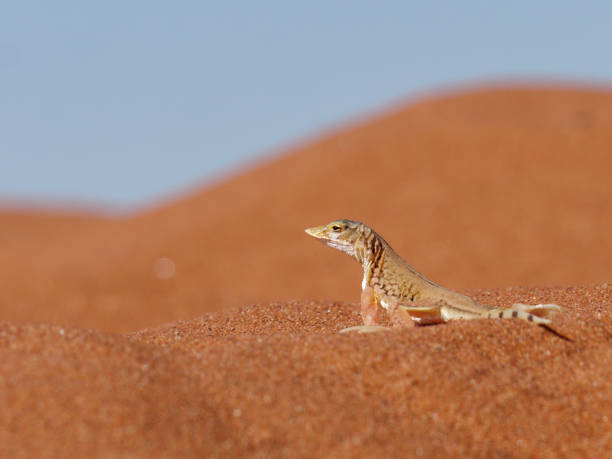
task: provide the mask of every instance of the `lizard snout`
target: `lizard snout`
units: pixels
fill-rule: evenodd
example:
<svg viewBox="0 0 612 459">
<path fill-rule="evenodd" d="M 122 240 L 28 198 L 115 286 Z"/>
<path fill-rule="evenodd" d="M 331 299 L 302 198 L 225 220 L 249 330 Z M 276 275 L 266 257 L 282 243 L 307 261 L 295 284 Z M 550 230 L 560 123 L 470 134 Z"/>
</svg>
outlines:
<svg viewBox="0 0 612 459">
<path fill-rule="evenodd" d="M 316 238 L 320 238 L 324 236 L 324 227 L 322 226 L 318 226 L 316 227 L 306 228 L 305 231 L 308 234 Z"/>
</svg>

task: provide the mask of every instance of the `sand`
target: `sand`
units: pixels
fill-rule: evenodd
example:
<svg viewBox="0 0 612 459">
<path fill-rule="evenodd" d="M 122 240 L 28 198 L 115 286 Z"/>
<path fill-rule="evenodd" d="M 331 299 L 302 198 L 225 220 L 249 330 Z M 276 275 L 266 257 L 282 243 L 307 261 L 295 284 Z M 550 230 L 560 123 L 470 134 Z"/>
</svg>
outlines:
<svg viewBox="0 0 612 459">
<path fill-rule="evenodd" d="M 612 446 L 612 335 L 612 286 L 600 285 L 581 288 L 519 288 L 477 292 L 478 299 L 504 304 L 520 299 L 553 300 L 568 307 L 555 323 L 555 328 L 574 341 L 565 341 L 529 323 L 514 321 L 469 321 L 369 335 L 339 335 L 337 329 L 359 323 L 356 303 L 290 302 L 247 306 L 125 335 L 108 335 L 84 329 L 46 325 L 0 325 L 0 426 L 0 445 L 2 456 L 92 456 L 127 455 L 143 457 L 209 456 L 224 457 L 404 457 L 408 456 L 567 457 L 606 457 Z"/>
<path fill-rule="evenodd" d="M 322 136 L 209 186 L 120 218 L 72 212 L 8 210 L 0 214 L 0 421 L 0 456 L 21 457 L 169 457 L 404 457 L 408 456 L 605 457 L 612 448 L 612 266 L 609 172 L 612 168 L 612 93 L 602 90 L 552 88 L 491 88 L 423 100 Z M 556 302 L 566 308 L 554 321 L 554 328 L 572 340 L 563 340 L 541 328 L 519 321 L 468 321 L 368 335 L 339 335 L 338 329 L 358 324 L 359 266 L 345 256 L 322 246 L 305 235 L 302 228 L 346 216 L 370 223 L 413 265 L 443 285 L 474 295 L 484 303 L 506 306 L 514 302 Z"/>
</svg>

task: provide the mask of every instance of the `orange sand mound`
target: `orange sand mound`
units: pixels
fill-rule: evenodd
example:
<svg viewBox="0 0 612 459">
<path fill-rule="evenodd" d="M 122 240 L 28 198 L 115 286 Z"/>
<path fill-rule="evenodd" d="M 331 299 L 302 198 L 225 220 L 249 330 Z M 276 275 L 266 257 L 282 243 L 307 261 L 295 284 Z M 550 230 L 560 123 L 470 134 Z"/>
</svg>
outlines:
<svg viewBox="0 0 612 459">
<path fill-rule="evenodd" d="M 521 321 L 466 321 L 372 335 L 343 335 L 335 331 L 359 322 L 355 303 L 292 302 L 248 306 L 125 335 L 110 335 L 83 329 L 44 325 L 0 325 L 0 455 L 7 457 L 73 456 L 190 457 L 410 457 L 414 456 L 559 457 L 604 457 L 612 448 L 612 287 L 604 284 L 588 287 L 522 288 L 476 291 L 476 297 L 485 303 L 508 304 L 518 300 L 555 301 L 568 307 L 555 321 L 554 327 L 574 340 L 566 342 L 537 327 Z"/>
<path fill-rule="evenodd" d="M 320 298 L 351 301 L 358 299 L 360 274 L 358 265 L 341 255 L 318 245 L 301 231 L 339 216 L 362 220 L 374 226 L 410 263 L 441 284 L 456 289 L 519 285 L 559 285 L 604 282 L 612 277 L 612 224 L 610 174 L 612 167 L 612 91 L 537 87 L 471 91 L 413 103 L 366 122 L 349 127 L 288 151 L 282 156 L 157 209 L 118 219 L 93 219 L 75 224 L 71 217 L 41 216 L 29 225 L 8 215 L 0 216 L 0 320 L 62 323 L 99 330 L 124 332 L 254 302 Z M 155 262 L 164 256 L 172 260 L 177 271 L 171 279 L 158 279 L 154 272 Z"/>
<path fill-rule="evenodd" d="M 612 274 L 612 187 L 608 184 L 612 162 L 612 91 L 575 89 L 515 88 L 472 91 L 414 103 L 375 119 L 330 134 L 208 188 L 159 207 L 120 218 L 53 212 L 6 211 L 0 214 L 0 385 L 0 457 L 243 457 L 409 457 L 413 456 L 560 457 L 604 457 L 612 448 L 612 288 L 607 284 Z M 339 335 L 336 330 L 360 323 L 355 302 L 361 277 L 358 264 L 308 238 L 302 229 L 337 217 L 360 219 L 374 226 L 411 264 L 442 285 L 474 293 L 481 302 L 502 306 L 516 302 L 556 302 L 568 308 L 554 320 L 554 328 L 573 341 L 563 340 L 541 328 L 521 321 L 469 321 L 370 335 Z M 533 285 L 570 285 L 551 289 Z M 520 288 L 493 288 L 507 285 L 525 285 Z"/>
</svg>

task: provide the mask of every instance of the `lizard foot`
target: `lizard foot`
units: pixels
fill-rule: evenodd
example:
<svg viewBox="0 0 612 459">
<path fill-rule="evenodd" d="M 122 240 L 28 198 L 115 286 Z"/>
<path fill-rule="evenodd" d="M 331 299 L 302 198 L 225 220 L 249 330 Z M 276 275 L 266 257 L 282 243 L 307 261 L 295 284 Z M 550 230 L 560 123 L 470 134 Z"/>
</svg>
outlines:
<svg viewBox="0 0 612 459">
<path fill-rule="evenodd" d="M 345 328 L 340 330 L 340 333 L 356 332 L 360 334 L 367 333 L 371 333 L 387 331 L 391 330 L 390 328 L 378 325 L 362 325 L 360 326 L 356 326 Z"/>
</svg>

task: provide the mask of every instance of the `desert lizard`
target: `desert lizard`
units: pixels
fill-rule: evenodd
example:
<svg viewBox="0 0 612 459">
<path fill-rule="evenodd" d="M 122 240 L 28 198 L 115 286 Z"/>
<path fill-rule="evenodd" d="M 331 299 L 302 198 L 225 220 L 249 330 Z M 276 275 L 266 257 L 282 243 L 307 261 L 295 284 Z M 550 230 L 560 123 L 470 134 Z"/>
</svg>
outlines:
<svg viewBox="0 0 612 459">
<path fill-rule="evenodd" d="M 562 308 L 555 304 L 528 305 L 516 302 L 511 308 L 494 308 L 479 303 L 467 296 L 440 286 L 429 280 L 400 257 L 382 237 L 369 227 L 360 222 L 343 219 L 333 221 L 326 225 L 305 229 L 305 232 L 332 247 L 354 257 L 363 267 L 361 310 L 364 325 L 341 330 L 365 332 L 385 330 L 388 328 L 377 324 L 377 316 L 381 306 L 386 311 L 394 327 L 405 327 L 414 322 L 422 325 L 440 323 L 455 319 L 476 319 L 483 318 L 502 319 L 517 318 L 536 324 L 546 325 L 550 322 L 549 316 Z"/>
</svg>

